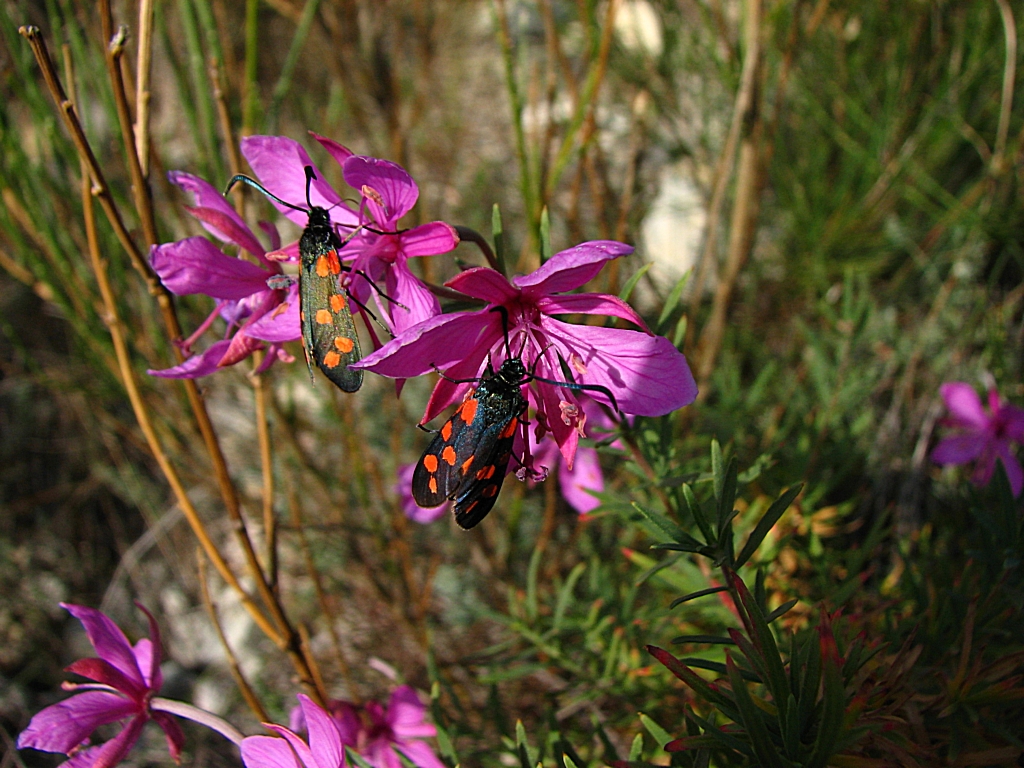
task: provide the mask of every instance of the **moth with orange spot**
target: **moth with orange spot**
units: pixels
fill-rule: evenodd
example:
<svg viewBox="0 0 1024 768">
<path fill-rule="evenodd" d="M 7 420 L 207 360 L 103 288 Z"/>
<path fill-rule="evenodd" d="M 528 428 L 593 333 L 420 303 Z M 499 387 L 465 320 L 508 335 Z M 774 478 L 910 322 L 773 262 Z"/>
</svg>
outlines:
<svg viewBox="0 0 1024 768">
<path fill-rule="evenodd" d="M 350 305 L 351 295 L 339 282 L 342 272 L 350 272 L 350 267 L 342 263 L 339 254 L 344 245 L 334 230 L 327 209 L 312 205 L 309 199 L 310 182 L 315 178 L 312 167 L 306 166 L 306 191 L 308 210 L 279 199 L 252 178 L 237 174 L 228 184 L 225 195 L 236 182 L 243 182 L 289 208 L 307 213 L 308 219 L 299 242 L 300 261 L 299 288 L 301 330 L 304 349 L 311 379 L 314 380 L 313 363 L 341 390 L 351 393 L 361 388 L 364 372 L 348 367 L 361 359 L 361 350 Z"/>
</svg>

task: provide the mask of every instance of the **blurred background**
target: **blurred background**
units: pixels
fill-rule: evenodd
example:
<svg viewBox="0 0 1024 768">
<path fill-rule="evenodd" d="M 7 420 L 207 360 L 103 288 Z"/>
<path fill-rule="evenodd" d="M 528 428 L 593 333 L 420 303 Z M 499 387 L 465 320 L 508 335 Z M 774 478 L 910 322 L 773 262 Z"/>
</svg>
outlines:
<svg viewBox="0 0 1024 768">
<path fill-rule="evenodd" d="M 404 225 L 440 219 L 492 236 L 493 206 L 499 206 L 506 254 L 519 272 L 534 269 L 546 238 L 555 252 L 592 238 L 635 243 L 636 254 L 604 270 L 592 290 L 630 295 L 650 324 L 684 350 L 702 389 L 698 403 L 664 419 L 639 420 L 634 453 L 601 447 L 608 494 L 597 513 L 582 520 L 560 497 L 554 478 L 532 490 L 510 478 L 494 513 L 469 535 L 446 518 L 425 527 L 404 518 L 395 487 L 397 466 L 416 460 L 428 440 L 417 429 L 430 382 L 411 381 L 398 401 L 391 382 L 370 376 L 360 393 L 347 397 L 320 379 L 312 389 L 303 363 L 276 366 L 256 384 L 241 365 L 198 381 L 252 534 L 264 535 L 265 480 L 256 444 L 262 423 L 269 429 L 280 557 L 275 584 L 320 659 L 328 690 L 339 698 L 385 697 L 399 679 L 427 692 L 437 682 L 435 717 L 444 719 L 465 766 L 517 759 L 510 743 L 519 717 L 542 746 L 551 733 L 569 734 L 586 761 L 627 754 L 642 712 L 674 729 L 685 693 L 642 650 L 687 630 L 710 631 L 730 618 L 723 604 L 667 612 L 671 597 L 707 584 L 707 573 L 681 560 L 650 576 L 649 537 L 628 519 L 630 500 L 657 504 L 706 471 L 709 441 L 715 437 L 738 461 L 750 514 L 794 482 L 808 484 L 759 554 L 768 594 L 801 601 L 785 618 L 793 632 L 805 629 L 814 606 L 840 607 L 897 646 L 968 559 L 1003 554 L 968 551 L 965 478 L 928 461 L 943 410 L 937 387 L 944 381 L 996 382 L 1004 396 L 1021 403 L 1024 338 L 1024 80 L 1013 9 L 1008 2 L 797 0 L 492 0 L 247 0 L 154 1 L 151 36 L 140 36 L 139 2 L 113 2 L 112 26 L 128 25 L 122 70 L 133 116 L 148 105 L 148 152 L 143 153 L 160 243 L 202 233 L 165 172 L 184 169 L 219 187 L 244 167 L 236 146 L 241 135 L 282 134 L 302 142 L 338 190 L 342 173 L 307 132 L 403 165 L 419 184 L 420 200 Z M 7 748 L 35 711 L 60 697 L 61 668 L 89 649 L 58 601 L 100 606 L 137 637 L 144 629 L 131 602 L 139 599 L 160 616 L 169 658 L 169 692 L 226 715 L 250 734 L 259 726 L 232 682 L 223 647 L 203 608 L 193 537 L 127 402 L 88 253 L 79 158 L 19 25 L 39 26 L 131 237 L 147 253 L 105 54 L 106 21 L 93 3 L 2 1 L 0 59 L 0 720 Z M 239 560 L 208 458 L 181 384 L 144 375 L 174 362 L 157 303 L 98 208 L 98 231 L 143 399 L 192 501 L 230 557 Z M 209 589 L 229 645 L 272 716 L 283 722 L 297 688 L 282 655 L 256 630 L 232 592 L 211 575 Z M 921 680 L 951 661 L 969 596 L 927 625 Z M 464 264 L 484 263 L 475 245 L 463 243 L 453 255 L 416 260 L 424 278 L 440 284 Z M 191 764 L 235 764 L 230 750 L 196 729 L 188 732 Z M 181 326 L 190 333 L 213 308 L 206 296 L 176 300 Z M 1014 652 L 1014 620 L 991 618 L 992 653 Z M 151 80 L 138 98 L 139 39 L 151 40 Z M 48 755 L 8 751 L 3 764 L 57 764 Z M 246 218 L 277 218 L 269 204 L 249 194 Z M 132 754 L 138 764 L 167 760 L 154 734 L 152 748 Z M 299 230 L 282 223 L 285 243 Z"/>
</svg>

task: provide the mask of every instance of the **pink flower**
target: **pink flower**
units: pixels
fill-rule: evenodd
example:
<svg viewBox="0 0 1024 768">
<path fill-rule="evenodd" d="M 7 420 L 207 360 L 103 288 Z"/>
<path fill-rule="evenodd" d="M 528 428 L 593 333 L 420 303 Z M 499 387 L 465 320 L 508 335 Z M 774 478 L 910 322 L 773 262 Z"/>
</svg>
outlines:
<svg viewBox="0 0 1024 768">
<path fill-rule="evenodd" d="M 264 736 L 251 736 L 244 739 L 241 745 L 241 754 L 245 768 L 300 768 L 300 764 L 306 768 L 343 768 L 346 763 L 344 745 L 337 723 L 327 712 L 306 696 L 301 693 L 298 697 L 308 731 L 308 744 L 293 731 L 275 724 L 265 724 L 267 728 L 280 734 L 283 738 Z"/>
<path fill-rule="evenodd" d="M 597 450 L 588 446 L 578 447 L 573 468 L 569 469 L 553 439 L 546 438 L 534 449 L 533 460 L 535 467 L 543 467 L 547 472 L 557 468 L 560 488 L 563 497 L 574 510 L 581 515 L 589 513 L 600 505 L 600 501 L 588 491 L 604 491 L 604 481 Z"/>
<path fill-rule="evenodd" d="M 360 708 L 350 702 L 331 700 L 326 711 L 304 695 L 299 696 L 301 710 L 292 717 L 292 730 L 273 724 L 266 725 L 286 739 L 257 736 L 246 738 L 242 745 L 242 757 L 247 768 L 297 768 L 291 746 L 306 768 L 339 768 L 344 765 L 344 747 L 351 748 L 376 768 L 402 768 L 399 752 L 420 768 L 446 768 L 423 740 L 436 736 L 436 728 L 425 720 L 426 708 L 410 686 L 401 686 L 393 692 L 386 708 L 372 700 Z M 294 732 L 308 728 L 309 746 Z"/>
<path fill-rule="evenodd" d="M 985 485 L 991 480 L 997 458 L 1003 462 L 1014 497 L 1018 496 L 1024 486 L 1024 471 L 1011 449 L 1011 442 L 1024 443 L 1024 410 L 1003 401 L 994 389 L 989 389 L 987 412 L 973 386 L 963 382 L 947 382 L 940 387 L 940 393 L 951 415 L 944 422 L 960 432 L 943 440 L 936 446 L 931 455 L 933 461 L 940 464 L 962 464 L 976 462 L 971 478 L 975 485 Z"/>
<path fill-rule="evenodd" d="M 196 205 L 186 209 L 202 222 L 204 228 L 221 241 L 236 245 L 254 256 L 261 264 L 226 255 L 205 237 L 194 237 L 153 247 L 150 257 L 151 264 L 165 286 L 176 295 L 202 293 L 217 300 L 214 310 L 193 334 L 182 343 L 183 350 L 190 354 L 194 343 L 220 316 L 228 323 L 224 338 L 214 343 L 201 353 L 191 355 L 181 364 L 168 369 L 148 371 L 151 375 L 173 378 L 197 378 L 241 361 L 269 343 L 270 347 L 261 371 L 278 359 L 293 361 L 280 344 L 300 338 L 297 289 L 275 290 L 268 287 L 267 280 L 282 273 L 280 265 L 266 258 L 266 249 L 221 194 L 205 181 L 187 173 L 170 172 L 170 180 L 193 195 Z M 274 248 L 280 245 L 276 230 L 268 223 L 265 228 Z"/>
<path fill-rule="evenodd" d="M 460 240 L 454 229 L 444 222 L 436 221 L 402 231 L 396 229 L 400 219 L 413 208 L 418 198 L 418 187 L 408 173 L 396 164 L 376 158 L 354 155 L 342 145 L 312 133 L 342 167 L 344 180 L 361 194 L 358 213 L 345 205 L 339 195 L 322 181 L 323 177 L 300 144 L 286 137 L 254 136 L 241 140 L 242 151 L 253 170 L 267 189 L 284 200 L 298 204 L 305 200 L 305 166 L 313 166 L 317 178 L 311 196 L 312 203 L 327 208 L 333 222 L 339 226 L 342 240 L 362 224 L 376 231 L 362 229 L 347 243 L 340 255 L 354 271 L 348 279 L 348 287 L 358 301 L 365 304 L 372 295 L 389 329 L 395 334 L 441 312 L 437 299 L 411 272 L 407 264 L 408 258 L 445 253 L 455 248 Z M 305 214 L 278 206 L 287 217 L 304 226 Z M 383 298 L 369 285 L 360 272 L 372 279 L 393 302 Z"/>
<path fill-rule="evenodd" d="M 122 761 L 137 741 L 146 722 L 153 720 L 163 729 L 172 758 L 178 761 L 184 740 L 180 727 L 169 714 L 152 708 L 152 700 L 161 686 L 159 629 L 153 616 L 140 605 L 149 620 L 150 639 L 143 638 L 133 647 L 115 623 L 98 610 L 78 605 L 62 604 L 83 626 L 99 658 L 80 659 L 69 666 L 66 670 L 94 681 L 90 684 L 64 684 L 65 689 L 80 691 L 71 697 L 38 713 L 18 738 L 17 747 L 69 754 L 70 759 L 62 764 L 65 768 L 109 768 Z M 118 735 L 100 746 L 86 746 L 90 735 L 97 727 L 122 720 L 128 721 Z"/>
<path fill-rule="evenodd" d="M 399 496 L 403 512 L 408 519 L 421 524 L 428 524 L 444 516 L 450 510 L 451 504 L 445 504 L 432 508 L 419 507 L 412 496 L 411 489 L 412 479 L 416 464 L 402 464 L 398 469 L 395 489 Z"/>
<path fill-rule="evenodd" d="M 394 378 L 410 378 L 441 368 L 450 379 L 479 378 L 489 363 L 496 370 L 508 355 L 520 355 L 526 369 L 541 378 L 564 382 L 563 361 L 572 372 L 576 383 L 604 387 L 623 413 L 650 416 L 663 415 L 694 401 L 698 389 L 684 357 L 667 339 L 652 334 L 634 310 L 615 296 L 596 294 L 567 294 L 595 277 L 605 262 L 633 252 L 630 246 L 615 241 L 593 241 L 556 254 L 534 273 L 509 281 L 497 271 L 485 267 L 469 269 L 448 282 L 448 286 L 487 303 L 485 310 L 439 315 L 410 328 L 355 366 Z M 542 429 L 552 433 L 567 464 L 571 469 L 586 414 L 578 393 L 570 388 L 533 380 L 529 393 Z M 441 379 L 434 389 L 422 421 L 427 422 L 461 398 L 470 385 Z M 579 313 L 622 317 L 644 330 L 640 331 L 570 324 L 554 319 L 558 315 Z M 601 390 L 587 390 L 587 396 L 610 405 L 612 400 Z M 503 312 L 508 316 L 507 344 Z"/>
</svg>

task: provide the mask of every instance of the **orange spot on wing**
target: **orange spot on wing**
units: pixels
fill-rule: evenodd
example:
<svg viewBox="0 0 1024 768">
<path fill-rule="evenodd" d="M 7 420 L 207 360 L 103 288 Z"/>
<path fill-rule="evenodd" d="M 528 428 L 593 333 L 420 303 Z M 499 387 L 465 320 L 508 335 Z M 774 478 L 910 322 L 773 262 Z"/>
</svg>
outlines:
<svg viewBox="0 0 1024 768">
<path fill-rule="evenodd" d="M 465 400 L 461 407 L 461 417 L 467 424 L 472 422 L 476 415 L 478 404 L 478 400 L 475 398 Z"/>
<path fill-rule="evenodd" d="M 447 442 L 451 438 L 452 430 L 452 424 L 450 420 L 443 425 L 441 431 L 441 435 L 443 439 Z"/>
<path fill-rule="evenodd" d="M 436 472 L 438 467 L 438 460 L 437 456 L 431 454 L 427 454 L 423 456 L 422 462 L 427 471 L 431 473 Z"/>
<path fill-rule="evenodd" d="M 492 464 L 486 467 L 480 469 L 476 474 L 476 480 L 484 480 L 489 479 L 494 476 L 495 470 L 495 465 Z"/>
<path fill-rule="evenodd" d="M 456 453 L 453 447 L 449 445 L 450 446 L 446 446 L 442 452 L 441 457 L 449 466 L 454 466 L 456 461 Z"/>
<path fill-rule="evenodd" d="M 327 265 L 331 274 L 338 275 L 341 270 L 341 265 L 338 257 L 336 251 L 332 250 L 326 254 Z"/>
<path fill-rule="evenodd" d="M 486 498 L 491 498 L 495 496 L 498 491 L 498 486 L 495 484 L 491 484 L 484 488 L 480 495 Z"/>
<path fill-rule="evenodd" d="M 331 310 L 337 313 L 342 311 L 345 307 L 345 297 L 339 294 L 335 294 L 330 297 L 330 304 Z"/>
<path fill-rule="evenodd" d="M 323 365 L 328 368 L 332 369 L 338 366 L 341 360 L 340 354 L 332 350 L 323 357 Z"/>
<path fill-rule="evenodd" d="M 324 278 L 330 274 L 330 269 L 328 259 L 323 254 L 317 258 L 315 267 L 316 273 L 319 277 Z"/>
<path fill-rule="evenodd" d="M 517 418 L 513 417 L 509 423 L 503 431 L 499 435 L 499 439 L 504 439 L 512 436 L 516 428 L 518 422 Z"/>
<path fill-rule="evenodd" d="M 325 325 L 330 324 L 334 321 L 329 310 L 325 309 L 320 309 L 316 311 L 315 320 L 318 324 Z"/>
<path fill-rule="evenodd" d="M 435 495 L 438 493 L 438 487 L 436 477 L 429 477 L 428 487 L 431 493 Z"/>
<path fill-rule="evenodd" d="M 477 500 L 475 500 L 467 506 L 464 511 L 464 515 L 470 513 L 479 503 Z"/>
<path fill-rule="evenodd" d="M 462 463 L 461 468 L 462 473 L 465 474 L 469 469 L 476 455 L 471 455 Z"/>
<path fill-rule="evenodd" d="M 339 336 L 334 338 L 334 345 L 340 353 L 346 354 L 350 353 L 354 348 L 354 343 L 352 339 L 345 337 Z"/>
</svg>

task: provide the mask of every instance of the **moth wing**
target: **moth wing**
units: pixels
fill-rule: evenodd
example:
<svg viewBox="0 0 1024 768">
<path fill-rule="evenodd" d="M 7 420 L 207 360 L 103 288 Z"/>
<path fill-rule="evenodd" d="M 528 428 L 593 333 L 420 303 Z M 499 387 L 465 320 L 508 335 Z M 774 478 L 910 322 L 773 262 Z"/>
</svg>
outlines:
<svg viewBox="0 0 1024 768">
<path fill-rule="evenodd" d="M 479 445 L 477 451 L 475 461 L 468 467 L 456 495 L 454 513 L 456 523 L 464 529 L 470 529 L 479 523 L 493 508 L 505 478 L 513 446 L 515 428 L 518 424 L 518 417 L 514 416 L 495 425 L 492 431 L 494 436 L 493 440 L 488 440 L 489 446 Z"/>
</svg>

